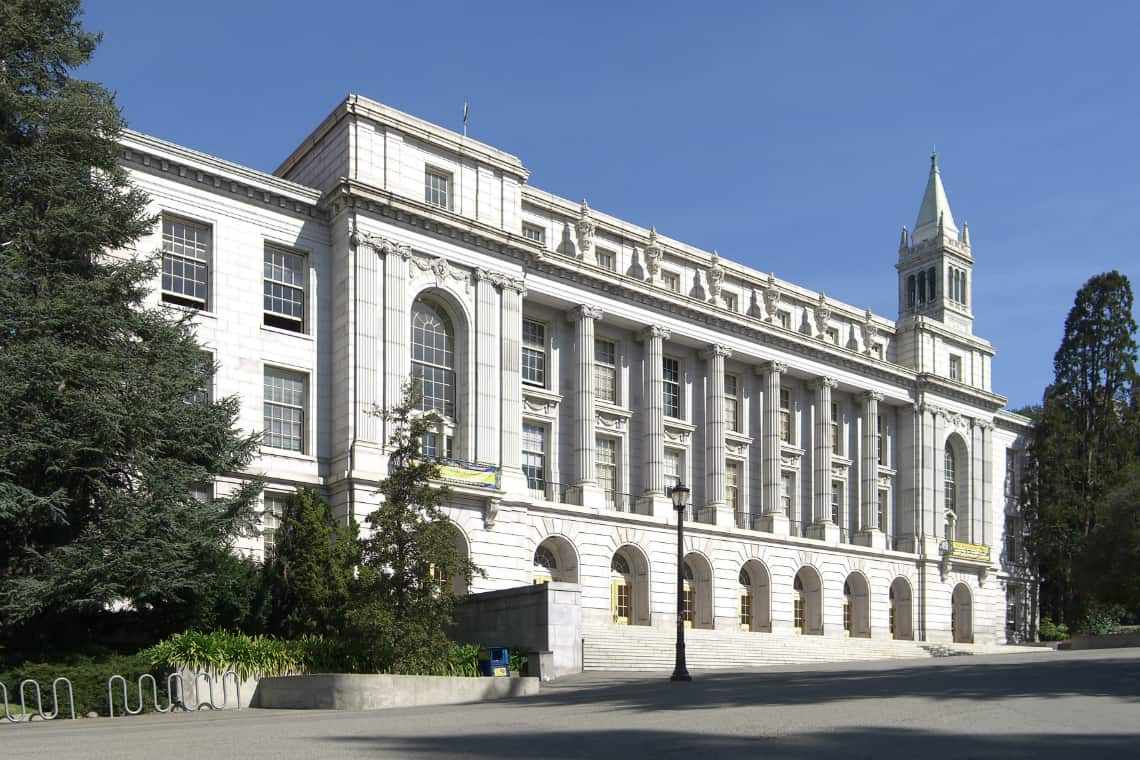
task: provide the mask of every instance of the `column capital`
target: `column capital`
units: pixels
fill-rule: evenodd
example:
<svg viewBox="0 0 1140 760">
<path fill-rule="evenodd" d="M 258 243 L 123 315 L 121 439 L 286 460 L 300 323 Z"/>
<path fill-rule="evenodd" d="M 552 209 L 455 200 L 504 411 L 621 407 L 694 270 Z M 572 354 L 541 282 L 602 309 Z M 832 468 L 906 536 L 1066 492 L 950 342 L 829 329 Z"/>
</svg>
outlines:
<svg viewBox="0 0 1140 760">
<path fill-rule="evenodd" d="M 862 393 L 862 400 L 869 401 L 882 402 L 885 397 L 883 393 L 878 391 L 869 390 Z"/>
<path fill-rule="evenodd" d="M 666 327 L 659 325 L 653 325 L 646 328 L 639 333 L 639 338 L 644 341 L 656 338 L 663 340 L 668 340 L 671 336 L 671 331 Z"/>
<path fill-rule="evenodd" d="M 768 361 L 754 366 L 754 373 L 760 376 L 773 375 L 771 374 L 780 375 L 788 371 L 788 364 L 776 361 Z"/>
<path fill-rule="evenodd" d="M 730 348 L 720 344 L 712 344 L 707 349 L 700 351 L 700 358 L 705 359 L 710 359 L 716 357 L 728 358 L 733 354 Z"/>
<path fill-rule="evenodd" d="M 601 308 L 582 304 L 567 312 L 567 317 L 568 321 L 574 322 L 585 319 L 599 321 L 604 318 L 604 312 Z"/>
<path fill-rule="evenodd" d="M 813 389 L 817 390 L 821 390 L 825 388 L 832 389 L 836 388 L 838 385 L 837 379 L 830 377 L 824 376 L 816 379 L 812 384 Z"/>
</svg>

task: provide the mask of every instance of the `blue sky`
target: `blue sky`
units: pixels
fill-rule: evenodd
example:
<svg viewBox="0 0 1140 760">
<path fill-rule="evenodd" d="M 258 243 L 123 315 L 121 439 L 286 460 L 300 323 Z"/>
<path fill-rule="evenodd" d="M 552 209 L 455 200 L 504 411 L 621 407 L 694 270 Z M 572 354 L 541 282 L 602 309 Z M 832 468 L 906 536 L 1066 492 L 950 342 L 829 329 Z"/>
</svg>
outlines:
<svg viewBox="0 0 1140 760">
<path fill-rule="evenodd" d="M 1062 7 L 1055 3 L 896 3 L 446 2 L 192 2 L 87 0 L 85 26 L 106 36 L 83 75 L 114 89 L 131 127 L 258 169 L 272 171 L 347 92 L 359 93 L 442 125 L 460 129 L 464 100 L 471 103 L 469 135 L 519 156 L 531 171 L 532 184 L 693 244 L 889 317 L 897 316 L 895 264 L 900 227 L 913 227 L 935 144 L 956 221 L 970 223 L 974 255 L 975 332 L 997 346 L 992 385 L 1016 407 L 1039 402 L 1075 291 L 1094 273 L 1116 268 L 1136 280 L 1140 226 L 1140 63 L 1135 53 L 1140 4 L 1098 3 Z"/>
</svg>

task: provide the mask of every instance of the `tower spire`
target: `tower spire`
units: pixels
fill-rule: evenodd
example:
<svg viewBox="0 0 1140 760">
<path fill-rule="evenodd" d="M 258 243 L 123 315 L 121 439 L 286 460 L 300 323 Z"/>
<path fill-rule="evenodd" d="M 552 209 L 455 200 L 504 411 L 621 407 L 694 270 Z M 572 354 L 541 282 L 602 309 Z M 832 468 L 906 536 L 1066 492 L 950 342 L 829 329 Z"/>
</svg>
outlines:
<svg viewBox="0 0 1140 760">
<path fill-rule="evenodd" d="M 911 239 L 913 246 L 939 235 L 947 235 L 957 239 L 958 233 L 942 181 L 938 164 L 938 154 L 936 150 L 931 153 L 930 173 Z"/>
</svg>

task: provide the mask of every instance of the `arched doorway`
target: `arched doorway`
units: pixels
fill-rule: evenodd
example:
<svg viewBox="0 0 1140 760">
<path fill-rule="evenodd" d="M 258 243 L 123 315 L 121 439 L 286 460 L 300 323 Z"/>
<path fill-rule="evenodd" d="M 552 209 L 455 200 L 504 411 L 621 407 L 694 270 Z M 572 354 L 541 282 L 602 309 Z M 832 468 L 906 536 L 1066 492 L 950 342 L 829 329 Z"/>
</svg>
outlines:
<svg viewBox="0 0 1140 760">
<path fill-rule="evenodd" d="M 685 556 L 683 564 L 684 592 L 684 603 L 683 612 L 686 627 L 713 629 L 712 567 L 703 555 L 693 552 Z"/>
<path fill-rule="evenodd" d="M 793 615 L 794 629 L 797 634 L 814 635 L 823 635 L 822 608 L 822 584 L 819 574 L 812 567 L 804 566 L 797 573 L 793 582 Z"/>
<path fill-rule="evenodd" d="M 533 583 L 557 582 L 578 583 L 577 559 L 573 546 L 567 539 L 557 536 L 550 536 L 541 542 L 535 551 L 533 559 Z"/>
<path fill-rule="evenodd" d="M 909 582 L 905 578 L 899 577 L 892 582 L 889 591 L 890 610 L 889 615 L 889 629 L 893 639 L 900 640 L 913 640 L 911 602 L 911 591 Z"/>
<path fill-rule="evenodd" d="M 955 643 L 973 643 L 972 620 L 972 596 L 970 590 L 966 584 L 960 582 L 954 589 L 952 596 L 951 625 L 952 636 Z"/>
<path fill-rule="evenodd" d="M 614 623 L 620 625 L 650 625 L 649 602 L 649 581 L 648 564 L 644 554 L 640 549 L 627 543 L 619 548 L 614 554 L 611 560 L 611 618 Z"/>
<path fill-rule="evenodd" d="M 769 574 L 764 565 L 757 560 L 746 561 L 738 574 L 740 626 L 741 630 L 771 632 Z"/>
<path fill-rule="evenodd" d="M 861 573 L 853 572 L 846 579 L 844 585 L 844 632 L 846 636 L 865 638 L 870 638 L 869 587 L 867 580 Z"/>
<path fill-rule="evenodd" d="M 446 569 L 433 564 L 430 568 L 431 578 L 436 588 L 449 591 L 453 596 L 465 596 L 468 592 L 467 578 L 462 576 L 452 576 Z M 453 544 L 463 558 L 468 559 L 470 555 L 467 539 L 456 525 L 452 524 L 447 527 Z"/>
</svg>

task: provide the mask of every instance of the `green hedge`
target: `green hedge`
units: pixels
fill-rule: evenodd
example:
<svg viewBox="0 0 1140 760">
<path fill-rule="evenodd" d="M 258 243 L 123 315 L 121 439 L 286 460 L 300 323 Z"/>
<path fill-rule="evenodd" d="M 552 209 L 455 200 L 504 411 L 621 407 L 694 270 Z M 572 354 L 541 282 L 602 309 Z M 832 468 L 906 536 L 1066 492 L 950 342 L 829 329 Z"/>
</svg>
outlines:
<svg viewBox="0 0 1140 760">
<path fill-rule="evenodd" d="M 0 673 L 0 682 L 8 688 L 8 703 L 19 707 L 19 684 L 26 679 L 38 681 L 43 697 L 43 709 L 49 712 L 53 709 L 50 685 L 55 678 L 66 677 L 72 684 L 76 716 L 81 717 L 89 712 L 108 715 L 108 680 L 113 674 L 126 677 L 128 698 L 132 708 L 136 707 L 139 699 L 137 682 L 140 675 L 149 673 L 155 677 L 159 690 L 159 705 L 166 706 L 165 680 L 168 673 L 166 669 L 153 667 L 150 658 L 141 654 L 131 655 L 110 655 L 102 657 L 78 656 L 55 662 L 25 662 Z M 70 718 L 65 687 L 61 684 L 58 693 L 61 704 L 60 718 Z M 116 715 L 122 714 L 122 686 L 117 681 L 114 693 Z M 35 707 L 34 689 L 29 686 L 25 693 L 28 714 L 34 714 Z M 144 711 L 153 712 L 153 697 L 148 683 L 143 701 Z"/>
</svg>

